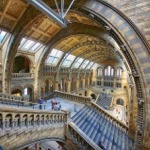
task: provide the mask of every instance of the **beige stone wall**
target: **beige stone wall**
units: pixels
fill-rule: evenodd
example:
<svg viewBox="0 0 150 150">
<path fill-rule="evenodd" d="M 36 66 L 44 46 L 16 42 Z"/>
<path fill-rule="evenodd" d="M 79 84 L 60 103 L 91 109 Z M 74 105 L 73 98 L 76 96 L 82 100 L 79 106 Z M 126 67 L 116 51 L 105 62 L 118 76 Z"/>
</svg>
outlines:
<svg viewBox="0 0 150 150">
<path fill-rule="evenodd" d="M 150 27 L 149 29 L 150 21 L 150 1 L 148 0 L 106 0 L 107 2 L 111 4 L 119 10 L 125 15 L 138 27 L 141 32 L 145 37 L 149 44 L 150 46 Z"/>
<path fill-rule="evenodd" d="M 5 150 L 9 150 L 16 149 L 18 147 L 23 145 L 24 144 L 28 144 L 35 141 L 39 141 L 38 140 L 46 138 L 46 139 L 50 138 L 49 139 L 59 138 L 60 139 L 64 139 L 64 127 L 60 127 L 56 128 L 54 127 L 50 127 L 48 128 L 44 127 L 42 128 L 38 128 L 32 129 L 32 128 L 27 130 L 23 130 L 19 132 L 17 132 L 11 135 L 6 135 L 2 137 L 1 136 L 0 142 L 3 147 Z"/>
</svg>

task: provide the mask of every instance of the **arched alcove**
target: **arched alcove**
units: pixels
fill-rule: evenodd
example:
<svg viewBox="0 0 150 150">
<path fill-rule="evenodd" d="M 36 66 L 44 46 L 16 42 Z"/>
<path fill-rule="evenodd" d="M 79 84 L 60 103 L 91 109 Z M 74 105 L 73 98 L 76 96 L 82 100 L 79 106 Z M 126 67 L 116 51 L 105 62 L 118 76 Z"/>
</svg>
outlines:
<svg viewBox="0 0 150 150">
<path fill-rule="evenodd" d="M 124 100 L 120 98 L 119 98 L 116 100 L 116 104 L 119 105 L 124 106 Z"/>
<path fill-rule="evenodd" d="M 15 59 L 13 66 L 13 73 L 29 73 L 30 71 L 30 67 L 31 63 L 29 59 L 27 57 L 21 56 L 17 56 Z"/>
<path fill-rule="evenodd" d="M 10 93 L 13 95 L 18 96 L 22 96 L 22 91 L 19 89 L 15 89 Z"/>
<path fill-rule="evenodd" d="M 23 93 L 24 91 L 23 96 L 29 100 L 31 102 L 33 102 L 34 101 L 33 88 L 27 86 L 27 87 L 24 88 Z"/>
</svg>

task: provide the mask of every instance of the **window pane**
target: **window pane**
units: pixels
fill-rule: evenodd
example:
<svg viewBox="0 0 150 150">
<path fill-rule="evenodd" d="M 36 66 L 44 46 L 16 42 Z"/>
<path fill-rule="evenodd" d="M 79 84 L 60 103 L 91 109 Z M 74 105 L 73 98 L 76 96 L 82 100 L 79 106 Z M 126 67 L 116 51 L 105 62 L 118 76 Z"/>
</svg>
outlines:
<svg viewBox="0 0 150 150">
<path fill-rule="evenodd" d="M 37 44 L 33 45 L 33 47 L 31 47 L 31 51 L 35 51 L 41 44 L 39 43 L 35 43 Z"/>
<path fill-rule="evenodd" d="M 99 66 L 98 65 L 96 62 L 92 67 L 91 69 L 95 69 Z"/>
<path fill-rule="evenodd" d="M 77 58 L 73 66 L 74 68 L 78 68 L 80 66 L 84 59 L 80 58 Z"/>
<path fill-rule="evenodd" d="M 0 29 L 0 43 L 2 43 L 6 35 L 6 32 L 5 31 L 1 31 Z"/>
<path fill-rule="evenodd" d="M 89 62 L 91 63 L 87 66 L 87 69 L 90 69 L 93 64 L 93 62 Z"/>
<path fill-rule="evenodd" d="M 55 50 L 54 48 L 50 54 L 50 56 L 56 56 L 57 52 L 56 48 Z"/>
<path fill-rule="evenodd" d="M 56 66 L 60 59 L 61 59 L 63 52 L 56 49 L 53 49 L 49 55 L 45 63 L 51 65 Z"/>
<path fill-rule="evenodd" d="M 35 42 L 30 40 L 29 40 L 23 45 L 23 47 L 21 48 L 26 49 L 28 50 Z"/>
<path fill-rule="evenodd" d="M 81 68 L 84 69 L 89 62 L 88 60 L 85 60 L 82 65 Z"/>
<path fill-rule="evenodd" d="M 75 56 L 70 54 L 69 55 L 67 54 L 65 55 L 68 55 L 67 58 L 63 61 L 62 66 L 65 67 L 69 67 L 74 60 L 75 58 Z"/>
</svg>

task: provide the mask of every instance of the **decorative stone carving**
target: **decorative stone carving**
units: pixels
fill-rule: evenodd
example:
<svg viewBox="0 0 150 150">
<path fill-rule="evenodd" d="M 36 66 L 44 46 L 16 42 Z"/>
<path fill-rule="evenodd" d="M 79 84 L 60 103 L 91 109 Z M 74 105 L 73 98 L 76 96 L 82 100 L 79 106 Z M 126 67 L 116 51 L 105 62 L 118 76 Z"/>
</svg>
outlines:
<svg viewBox="0 0 150 150">
<path fill-rule="evenodd" d="M 135 77 L 139 77 L 139 76 L 138 72 L 134 69 L 132 69 L 132 75 Z"/>
<path fill-rule="evenodd" d="M 140 107 L 143 106 L 144 102 L 145 101 L 141 98 L 137 98 L 138 100 L 138 104 Z"/>
</svg>

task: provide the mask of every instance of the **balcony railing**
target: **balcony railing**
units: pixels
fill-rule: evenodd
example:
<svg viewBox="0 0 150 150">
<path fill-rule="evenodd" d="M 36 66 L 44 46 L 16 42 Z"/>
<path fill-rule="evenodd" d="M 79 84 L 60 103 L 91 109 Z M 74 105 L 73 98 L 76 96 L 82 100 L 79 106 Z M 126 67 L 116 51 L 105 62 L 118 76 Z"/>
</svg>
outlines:
<svg viewBox="0 0 150 150">
<path fill-rule="evenodd" d="M 33 78 L 33 73 L 12 73 L 12 78 L 14 79 L 27 78 Z"/>
<path fill-rule="evenodd" d="M 46 73 L 53 72 L 57 72 L 57 68 L 52 66 L 45 65 L 43 68 L 43 72 Z"/>
<path fill-rule="evenodd" d="M 91 102 L 91 98 L 89 97 L 81 96 L 76 94 L 66 93 L 58 91 L 54 91 L 54 95 L 62 98 L 67 99 L 71 101 L 74 101 L 80 103 L 86 104 L 90 104 Z"/>
<path fill-rule="evenodd" d="M 68 112 L 66 111 L 44 111 L 25 109 L 2 107 L 1 109 L 0 118 L 0 142 L 2 147 L 6 150 L 13 150 L 11 149 L 19 150 L 32 143 L 41 139 L 50 138 L 65 140 L 66 125 L 68 118 Z"/>
</svg>

